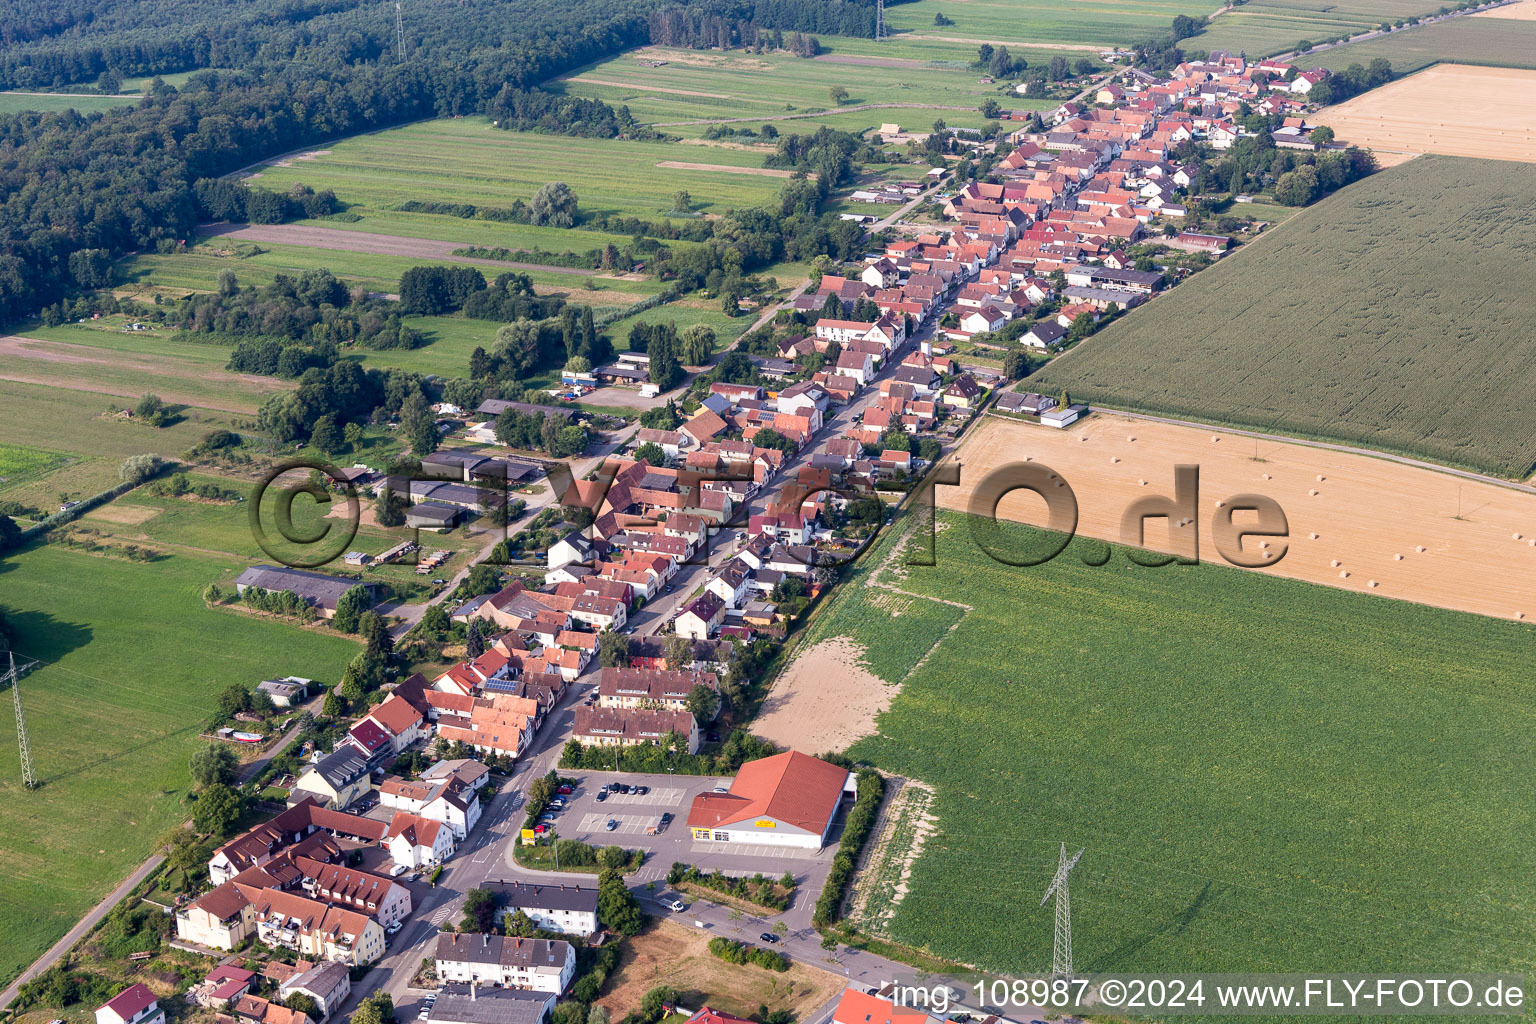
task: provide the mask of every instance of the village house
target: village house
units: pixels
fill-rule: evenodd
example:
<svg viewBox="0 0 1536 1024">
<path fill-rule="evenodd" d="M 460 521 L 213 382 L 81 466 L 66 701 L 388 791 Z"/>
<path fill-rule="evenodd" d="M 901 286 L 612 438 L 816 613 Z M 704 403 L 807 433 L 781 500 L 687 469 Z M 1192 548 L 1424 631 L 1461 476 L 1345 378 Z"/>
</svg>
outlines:
<svg viewBox="0 0 1536 1024">
<path fill-rule="evenodd" d="M 585 746 L 605 746 L 628 747 L 649 743 L 659 745 L 670 733 L 682 737 L 687 754 L 697 753 L 699 742 L 698 724 L 694 716 L 686 711 L 680 712 L 637 708 L 623 709 L 608 707 L 577 707 L 575 711 L 571 737 Z"/>
<path fill-rule="evenodd" d="M 435 967 L 438 979 L 444 982 L 474 982 L 478 984 L 561 994 L 575 973 L 576 959 L 574 948 L 566 941 L 471 933 L 445 933 L 438 936 L 435 952 Z"/>
</svg>

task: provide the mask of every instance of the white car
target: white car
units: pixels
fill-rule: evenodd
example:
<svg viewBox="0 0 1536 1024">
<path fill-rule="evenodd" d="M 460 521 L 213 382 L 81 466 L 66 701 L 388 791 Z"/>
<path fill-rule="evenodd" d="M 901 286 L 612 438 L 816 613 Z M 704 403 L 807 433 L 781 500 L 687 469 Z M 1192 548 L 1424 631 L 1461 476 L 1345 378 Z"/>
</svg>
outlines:
<svg viewBox="0 0 1536 1024">
<path fill-rule="evenodd" d="M 681 899 L 674 899 L 664 904 L 671 910 L 675 912 L 682 912 L 686 910 L 686 905 Z"/>
<path fill-rule="evenodd" d="M 398 877 L 411 869 L 407 864 L 397 864 L 389 871 L 389 876 L 393 878 Z"/>
</svg>

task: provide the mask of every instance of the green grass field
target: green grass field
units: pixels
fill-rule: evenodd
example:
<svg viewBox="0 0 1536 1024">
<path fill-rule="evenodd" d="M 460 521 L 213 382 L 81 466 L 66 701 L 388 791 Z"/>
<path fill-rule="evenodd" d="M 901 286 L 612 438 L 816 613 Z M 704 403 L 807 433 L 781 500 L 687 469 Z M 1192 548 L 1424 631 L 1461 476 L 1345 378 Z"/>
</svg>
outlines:
<svg viewBox="0 0 1536 1024">
<path fill-rule="evenodd" d="M 0 443 L 0 491 L 49 473 L 70 462 L 70 456 L 61 453 L 16 445 Z"/>
<path fill-rule="evenodd" d="M 935 567 L 871 570 L 901 539 L 888 537 L 843 586 L 847 591 L 813 628 L 819 636 L 848 636 L 867 646 L 868 665 L 885 679 L 906 675 L 936 635 L 940 645 L 907 679 L 875 735 L 852 746 L 851 755 L 935 786 L 937 823 L 889 929 L 891 937 L 945 957 L 1027 976 L 1050 968 L 1053 917 L 1039 905 L 1062 843 L 1087 849 L 1073 882 L 1075 962 L 1079 970 L 1127 972 L 1498 969 L 1529 962 L 1536 945 L 1536 854 L 1509 820 L 1520 812 L 1536 758 L 1531 728 L 1536 636 L 1527 626 L 1355 594 L 1218 566 L 1151 569 L 1131 565 L 1121 552 L 1096 569 L 1068 553 L 1044 566 L 1017 569 L 991 560 L 976 545 L 963 515 L 941 512 Z M 1029 527 L 1002 525 L 1005 544 L 1039 538 Z M 967 605 L 954 631 L 942 632 L 961 610 L 931 598 Z M 894 622 L 887 599 L 912 602 Z"/>
<path fill-rule="evenodd" d="M 889 7 L 886 20 L 900 40 L 928 37 L 1025 44 L 1066 44 L 1098 47 L 1131 44 L 1167 32 L 1176 14 L 1202 18 L 1219 8 L 1220 4 L 1198 0 L 1118 0 L 1084 4 L 1069 0 L 1040 0 L 1026 4 L 1013 0 L 920 0 Z M 936 26 L 933 20 L 938 13 L 954 21 L 953 25 Z"/>
<path fill-rule="evenodd" d="M 1428 156 L 1374 175 L 1331 196 L 1055 361 L 1030 380 L 1032 388 L 1051 394 L 1067 386 L 1074 397 L 1112 406 L 1333 439 L 1432 458 L 1510 477 L 1526 477 L 1536 461 L 1536 382 L 1527 371 L 1527 336 L 1536 316 L 1536 292 L 1494 284 L 1526 261 L 1536 220 L 1536 184 L 1526 164 Z"/>
<path fill-rule="evenodd" d="M 333 682 L 358 648 L 349 640 L 240 614 L 206 610 L 199 595 L 208 582 L 244 568 L 246 562 L 173 556 L 150 566 L 42 547 L 0 559 L 0 597 L 19 632 L 16 649 L 47 664 L 22 681 L 33 757 L 43 786 L 29 793 L 20 785 L 15 736 L 9 725 L 0 732 L 0 843 L 7 869 L 0 881 L 0 896 L 6 907 L 5 947 L 0 952 L 0 980 L 13 978 L 148 855 L 157 835 L 189 815 L 184 799 L 189 787 L 187 761 L 219 689 L 233 682 L 251 685 L 263 678 L 291 673 Z"/>
<path fill-rule="evenodd" d="M 1457 18 L 1325 51 L 1308 60 L 1320 66 L 1339 71 L 1354 63 L 1367 64 L 1378 56 L 1388 59 L 1399 74 L 1408 74 L 1440 62 L 1536 69 L 1536 21 L 1473 16 Z"/>
<path fill-rule="evenodd" d="M 1435 13 L 1439 6 L 1426 0 L 1346 0 L 1342 4 L 1320 3 L 1315 0 L 1252 0 L 1224 13 L 1209 24 L 1206 31 L 1184 45 L 1263 55 L 1292 50 L 1299 41 L 1308 40 L 1315 43 L 1371 30 L 1386 22 Z"/>
<path fill-rule="evenodd" d="M 980 84 L 978 72 L 917 64 L 892 68 L 803 59 L 783 54 L 699 51 L 658 47 L 627 53 L 585 69 L 560 81 L 566 92 L 626 105 L 638 119 L 649 122 L 667 122 L 706 118 L 768 118 L 796 112 L 834 110 L 828 91 L 840 85 L 850 93 L 847 105 L 899 103 L 963 107 L 967 111 L 910 111 L 926 125 L 936 117 L 957 115 L 957 125 L 970 113 L 975 124 L 982 120 L 974 108 L 988 98 L 1007 101 L 997 86 Z M 900 112 L 865 111 L 861 120 L 866 127 L 904 115 Z M 805 131 L 792 120 L 777 125 L 782 132 Z M 669 61 L 662 67 L 640 66 L 641 58 Z"/>
<path fill-rule="evenodd" d="M 230 269 L 242 285 L 268 285 L 278 273 L 295 276 L 309 269 L 328 269 L 349 283 L 359 283 L 376 292 L 394 293 L 405 270 L 422 265 L 459 265 L 452 260 L 351 252 L 276 243 L 260 242 L 261 253 L 248 257 L 229 255 L 229 244 L 213 237 L 180 254 L 142 254 L 127 258 L 119 267 L 119 279 L 126 283 L 172 290 L 212 291 L 221 270 Z M 608 289 L 616 292 L 613 305 L 626 305 L 661 290 L 662 284 L 649 280 L 633 281 L 607 277 L 591 277 L 553 270 L 515 270 L 530 277 L 541 295 L 570 290 Z M 562 238 L 568 243 L 578 242 L 590 235 L 595 238 L 609 237 L 588 232 L 565 232 Z M 489 281 L 500 273 L 495 266 L 479 266 Z"/>
<path fill-rule="evenodd" d="M 72 109 L 84 113 L 114 109 L 131 105 L 137 101 L 137 96 L 111 96 L 88 94 L 53 94 L 0 91 L 0 114 L 10 114 L 28 111 L 56 112 Z"/>
<path fill-rule="evenodd" d="M 506 206 L 516 199 L 528 200 L 541 185 L 554 180 L 565 180 L 578 195 L 581 208 L 587 214 L 622 214 L 656 218 L 669 212 L 675 191 L 689 190 L 699 211 L 718 213 L 730 208 L 758 205 L 777 193 L 783 181 L 751 172 L 761 168 L 761 154 L 724 149 L 701 153 L 662 143 L 586 139 L 497 130 L 483 117 L 466 117 L 422 123 L 339 142 L 314 159 L 292 161 L 290 167 L 264 167 L 256 183 L 282 191 L 295 182 L 334 190 L 341 201 L 379 210 L 413 199 Z M 603 244 L 595 234 L 566 232 L 561 247 L 588 248 Z M 698 170 L 658 166 L 669 161 L 723 165 L 740 171 Z M 454 226 L 478 223 L 437 218 Z M 506 233 L 504 226 L 480 222 Z"/>
</svg>

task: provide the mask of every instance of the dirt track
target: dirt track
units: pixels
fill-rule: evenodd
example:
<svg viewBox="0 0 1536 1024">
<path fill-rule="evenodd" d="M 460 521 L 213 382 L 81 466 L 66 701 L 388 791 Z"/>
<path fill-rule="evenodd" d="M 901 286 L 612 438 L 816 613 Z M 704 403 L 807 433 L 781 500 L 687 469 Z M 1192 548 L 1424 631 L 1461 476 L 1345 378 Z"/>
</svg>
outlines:
<svg viewBox="0 0 1536 1024">
<path fill-rule="evenodd" d="M 992 467 L 1029 458 L 1059 473 L 1076 494 L 1082 535 L 1119 542 L 1121 514 L 1137 499 L 1151 495 L 1172 497 L 1175 464 L 1197 464 L 1200 470 L 1197 510 L 1200 559 L 1226 565 L 1214 544 L 1210 523 L 1219 512 L 1217 503 L 1240 493 L 1258 493 L 1279 502 L 1289 522 L 1288 549 L 1271 568 L 1255 570 L 1345 589 L 1504 618 L 1536 619 L 1536 495 L 1364 456 L 1241 437 L 1220 431 L 1135 420 L 1110 413 L 1097 413 L 1082 423 L 1063 431 L 992 417 L 961 446 L 962 487 L 939 487 L 938 502 L 945 508 L 966 509 L 972 489 Z M 1044 525 L 1044 502 L 1022 490 L 1002 500 L 999 516 Z M 1151 520 L 1147 528 L 1147 546 L 1167 548 L 1167 520 Z M 1261 551 L 1251 538 L 1243 550 Z"/>
<path fill-rule="evenodd" d="M 1536 90 L 1536 71 L 1440 64 L 1334 106 L 1317 115 L 1319 121 L 1334 129 L 1338 139 L 1383 151 L 1401 153 L 1437 153 L 1457 156 L 1536 162 L 1536 108 L 1528 99 Z M 1536 2 L 1515 6 L 1536 9 Z"/>
<path fill-rule="evenodd" d="M 578 276 L 597 276 L 600 272 L 594 269 L 554 267 L 533 263 L 493 260 L 452 255 L 454 249 L 465 247 L 472 243 L 442 241 L 293 224 L 261 225 L 222 224 L 204 226 L 201 230 L 202 237 L 223 237 L 260 243 L 287 244 L 340 251 L 430 259 L 511 269 L 551 270 Z"/>
</svg>

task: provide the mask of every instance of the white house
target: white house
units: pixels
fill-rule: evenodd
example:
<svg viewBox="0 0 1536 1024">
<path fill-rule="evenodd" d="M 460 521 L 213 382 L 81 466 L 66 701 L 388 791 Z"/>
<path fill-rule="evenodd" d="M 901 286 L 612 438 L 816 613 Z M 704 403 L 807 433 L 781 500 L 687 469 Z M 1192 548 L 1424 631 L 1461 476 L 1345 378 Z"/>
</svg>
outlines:
<svg viewBox="0 0 1536 1024">
<path fill-rule="evenodd" d="M 551 546 L 547 552 L 547 567 L 553 570 L 574 562 L 585 562 L 590 560 L 594 553 L 592 543 L 579 532 L 573 531 Z"/>
<path fill-rule="evenodd" d="M 153 993 L 143 983 L 136 983 L 95 1010 L 97 1024 L 165 1024 L 165 1014 L 159 1006 Z"/>
<path fill-rule="evenodd" d="M 997 331 L 1007 323 L 1007 316 L 995 306 L 985 306 L 966 313 L 960 319 L 959 328 L 968 334 Z"/>
<path fill-rule="evenodd" d="M 1022 343 L 1028 346 L 1043 350 L 1059 343 L 1068 333 L 1067 329 L 1052 320 L 1042 320 L 1033 325 L 1020 339 Z"/>
<path fill-rule="evenodd" d="M 439 935 L 435 952 L 436 973 L 439 981 L 477 984 L 560 994 L 574 975 L 576 959 L 573 947 L 566 941 L 471 933 L 447 933 Z"/>
<path fill-rule="evenodd" d="M 396 811 L 382 843 L 396 864 L 403 864 L 412 869 L 444 863 L 452 856 L 455 847 L 452 829 L 447 825 L 403 811 Z"/>
<path fill-rule="evenodd" d="M 679 635 L 698 640 L 708 639 L 718 628 L 723 618 L 724 604 L 716 595 L 706 592 L 689 604 L 675 619 L 675 632 Z"/>
<path fill-rule="evenodd" d="M 504 897 L 503 905 L 509 913 L 521 910 L 539 927 L 558 932 L 583 936 L 595 933 L 599 925 L 597 888 L 571 883 L 501 883 L 487 886 Z"/>
<path fill-rule="evenodd" d="M 305 994 L 314 999 L 321 1012 L 320 1024 L 331 1017 L 345 1002 L 351 991 L 350 972 L 346 965 L 333 961 L 328 961 L 319 964 L 282 982 L 279 987 L 279 998 L 286 1000 L 295 994 Z"/>
</svg>

